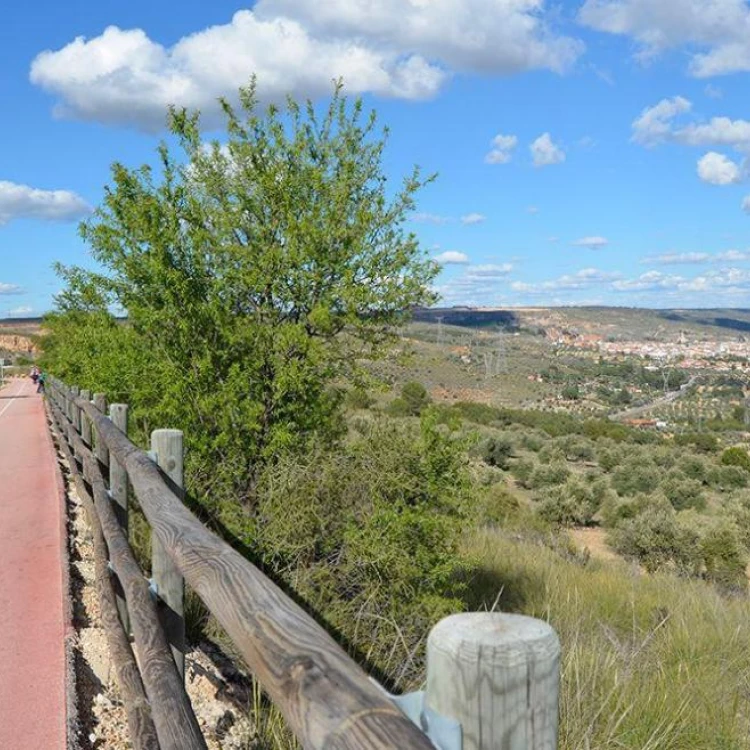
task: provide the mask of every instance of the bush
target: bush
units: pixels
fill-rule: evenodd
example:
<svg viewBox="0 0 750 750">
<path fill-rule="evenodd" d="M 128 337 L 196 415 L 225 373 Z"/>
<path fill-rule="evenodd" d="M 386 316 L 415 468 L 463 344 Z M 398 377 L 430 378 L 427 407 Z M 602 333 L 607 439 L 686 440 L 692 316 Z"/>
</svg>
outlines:
<svg viewBox="0 0 750 750">
<path fill-rule="evenodd" d="M 595 515 L 601 506 L 603 497 L 597 485 L 586 484 L 577 478 L 571 478 L 564 485 L 551 488 L 539 497 L 538 512 L 542 518 L 551 523 L 562 526 L 586 526 L 591 524 Z"/>
<path fill-rule="evenodd" d="M 426 388 L 420 383 L 412 381 L 404 384 L 401 390 L 401 396 L 407 404 L 414 415 L 418 415 L 431 403 L 431 399 L 428 394 Z"/>
<path fill-rule="evenodd" d="M 638 561 L 649 572 L 653 572 L 665 566 L 673 566 L 683 573 L 695 573 L 699 567 L 701 558 L 698 535 L 695 531 L 684 528 L 678 523 L 674 511 L 669 511 L 662 508 L 649 508 L 636 517 L 622 522 L 610 533 L 610 542 L 615 550 L 626 557 Z"/>
<path fill-rule="evenodd" d="M 503 469 L 507 469 L 508 465 L 508 460 L 511 456 L 513 452 L 513 444 L 508 438 L 500 437 L 488 437 L 481 442 L 477 447 L 477 453 L 487 465 Z"/>
<path fill-rule="evenodd" d="M 248 540 L 265 566 L 294 586 L 295 591 L 356 647 L 362 648 L 381 669 L 388 669 L 395 641 L 404 646 L 403 659 L 421 647 L 424 635 L 435 621 L 450 612 L 461 611 L 465 564 L 456 552 L 464 526 L 473 515 L 471 483 L 465 465 L 465 444 L 437 425 L 429 410 L 418 425 L 373 419 L 369 433 L 333 451 L 317 450 L 304 457 L 283 456 L 261 476 L 255 520 L 224 519 L 226 525 L 234 524 L 233 533 Z"/>
<path fill-rule="evenodd" d="M 708 475 L 708 482 L 717 489 L 722 490 L 740 489 L 747 487 L 750 482 L 750 474 L 738 465 L 721 465 L 713 468 Z"/>
<path fill-rule="evenodd" d="M 738 591 L 747 591 L 747 581 L 745 570 L 747 562 L 745 551 L 742 547 L 738 530 L 733 524 L 723 522 L 708 531 L 701 540 L 700 547 L 706 571 L 706 577 L 727 590 Z"/>
<path fill-rule="evenodd" d="M 612 478 L 612 485 L 618 494 L 626 496 L 651 492 L 657 487 L 661 475 L 659 471 L 653 464 L 634 458 L 629 458 L 626 462 L 618 467 L 614 472 Z"/>
<path fill-rule="evenodd" d="M 737 466 L 749 472 L 750 472 L 750 456 L 746 450 L 740 447 L 736 446 L 725 449 L 723 452 L 720 459 L 722 464 L 728 466 Z"/>
<path fill-rule="evenodd" d="M 679 446 L 690 446 L 703 453 L 712 453 L 718 450 L 718 440 L 716 436 L 709 433 L 685 433 L 674 437 L 675 444 Z"/>
<path fill-rule="evenodd" d="M 345 403 L 347 407 L 353 410 L 361 410 L 368 409 L 375 403 L 375 399 L 363 388 L 353 388 L 347 392 L 345 399 Z"/>
<path fill-rule="evenodd" d="M 661 490 L 676 510 L 694 509 L 699 510 L 705 509 L 706 503 L 703 493 L 703 486 L 701 482 L 687 477 L 678 471 L 672 469 L 659 485 Z"/>
<path fill-rule="evenodd" d="M 529 478 L 528 482 L 528 486 L 533 489 L 562 484 L 567 480 L 570 475 L 570 470 L 564 463 L 558 462 L 554 462 L 546 465 L 538 465 Z"/>
</svg>

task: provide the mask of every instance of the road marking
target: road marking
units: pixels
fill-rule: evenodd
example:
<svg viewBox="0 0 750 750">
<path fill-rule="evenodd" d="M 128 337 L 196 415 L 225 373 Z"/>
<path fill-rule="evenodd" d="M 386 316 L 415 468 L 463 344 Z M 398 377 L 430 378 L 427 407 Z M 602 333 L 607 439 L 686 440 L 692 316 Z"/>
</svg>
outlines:
<svg viewBox="0 0 750 750">
<path fill-rule="evenodd" d="M 0 412 L 0 417 L 12 406 L 21 394 L 24 388 L 25 382 L 21 382 L 21 386 L 16 394 L 11 399 Z"/>
</svg>

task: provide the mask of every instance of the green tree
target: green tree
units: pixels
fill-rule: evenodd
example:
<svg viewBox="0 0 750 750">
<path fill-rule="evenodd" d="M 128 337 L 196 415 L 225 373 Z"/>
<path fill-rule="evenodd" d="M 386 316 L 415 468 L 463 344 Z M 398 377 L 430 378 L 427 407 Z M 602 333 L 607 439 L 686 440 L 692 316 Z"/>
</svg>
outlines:
<svg viewBox="0 0 750 750">
<path fill-rule="evenodd" d="M 144 377 L 156 385 L 153 418 L 186 430 L 203 465 L 195 473 L 225 471 L 242 498 L 250 496 L 260 467 L 282 452 L 307 447 L 312 439 L 335 435 L 340 394 L 330 384 L 360 374 L 357 362 L 381 354 L 393 331 L 412 307 L 433 302 L 430 284 L 438 270 L 404 226 L 418 190 L 426 183 L 416 168 L 396 191 L 387 186 L 381 163 L 387 134 L 378 132 L 374 112 L 366 117 L 360 100 L 350 104 L 337 86 L 328 107 L 320 115 L 309 101 L 305 107 L 290 100 L 284 112 L 273 106 L 260 111 L 253 83 L 240 91 L 238 111 L 222 100 L 226 120 L 227 142 L 204 142 L 198 115 L 172 109 L 168 122 L 177 147 L 159 146 L 159 167 L 130 168 L 115 162 L 103 204 L 80 230 L 102 272 L 59 268 L 68 286 L 58 299 L 59 314 L 52 322 L 52 331 L 84 313 L 104 316 L 117 307 L 126 312 L 138 353 L 148 351 L 145 367 L 130 383 L 132 393 Z M 69 376 L 58 341 L 55 370 Z M 80 382 L 82 386 L 106 387 L 107 383 Z"/>
</svg>

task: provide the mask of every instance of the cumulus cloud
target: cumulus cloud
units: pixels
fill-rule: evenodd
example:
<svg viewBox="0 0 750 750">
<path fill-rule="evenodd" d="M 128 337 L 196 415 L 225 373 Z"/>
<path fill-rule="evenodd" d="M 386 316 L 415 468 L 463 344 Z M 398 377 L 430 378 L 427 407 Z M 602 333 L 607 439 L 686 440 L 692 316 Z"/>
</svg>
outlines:
<svg viewBox="0 0 750 750">
<path fill-rule="evenodd" d="M 587 26 L 605 32 L 630 37 L 638 43 L 637 57 L 645 63 L 667 50 L 686 46 L 691 54 L 689 69 L 693 76 L 701 78 L 750 70 L 750 8 L 745 0 L 586 0 L 579 13 L 579 20 Z"/>
<path fill-rule="evenodd" d="M 531 144 L 530 148 L 534 166 L 541 167 L 552 165 L 564 162 L 566 158 L 565 152 L 553 142 L 549 133 L 544 133 Z"/>
<path fill-rule="evenodd" d="M 8 314 L 12 316 L 20 316 L 27 315 L 33 312 L 35 310 L 30 306 L 19 306 L 8 311 Z"/>
<path fill-rule="evenodd" d="M 451 304 L 481 305 L 497 303 L 500 286 L 506 282 L 515 267 L 510 263 L 468 266 L 460 276 L 450 280 L 435 288 L 444 303 Z"/>
<path fill-rule="evenodd" d="M 517 145 L 518 141 L 517 137 L 513 135 L 508 135 L 498 134 L 491 140 L 491 150 L 485 155 L 485 162 L 489 164 L 505 164 L 512 160 L 512 154 Z"/>
<path fill-rule="evenodd" d="M 584 49 L 580 41 L 557 34 L 545 20 L 543 0 L 369 0 L 261 0 L 255 8 L 258 17 L 267 20 L 281 16 L 299 20 L 318 34 L 367 39 L 373 45 L 397 49 L 400 53 L 415 52 L 429 59 L 436 59 L 454 70 L 504 74 L 533 69 L 548 69 L 558 72 L 567 71 Z"/>
<path fill-rule="evenodd" d="M 697 170 L 700 179 L 708 184 L 720 186 L 735 184 L 741 181 L 742 177 L 742 171 L 740 166 L 722 154 L 715 152 L 709 152 L 698 161 Z"/>
<path fill-rule="evenodd" d="M 534 283 L 518 281 L 511 283 L 512 291 L 535 294 L 564 291 L 576 291 L 611 282 L 621 277 L 618 273 L 609 272 L 594 268 L 584 268 L 573 274 L 567 274 L 555 279 Z"/>
<path fill-rule="evenodd" d="M 469 257 L 464 253 L 456 251 L 446 251 L 436 257 L 435 260 L 439 263 L 444 265 L 455 264 L 469 264 Z"/>
<path fill-rule="evenodd" d="M 15 284 L 0 282 L 0 295 L 10 295 L 21 294 L 24 290 L 19 285 Z"/>
<path fill-rule="evenodd" d="M 476 213 L 467 214 L 461 217 L 461 223 L 465 225 L 473 225 L 481 223 L 486 220 L 486 216 L 480 213 Z"/>
<path fill-rule="evenodd" d="M 451 222 L 451 218 L 446 216 L 424 212 L 419 212 L 411 215 L 411 220 L 416 222 L 432 224 L 441 225 Z"/>
<path fill-rule="evenodd" d="M 151 131 L 163 128 L 166 108 L 171 104 L 201 109 L 208 124 L 216 122 L 220 113 L 217 97 L 231 96 L 256 73 L 259 94 L 265 100 L 280 100 L 286 95 L 317 97 L 330 92 L 332 78 L 343 77 L 348 91 L 416 100 L 435 96 L 455 71 L 508 74 L 537 68 L 563 72 L 573 64 L 584 48 L 579 41 L 558 34 L 545 22 L 542 0 L 479 0 L 430 2 L 391 0 L 333 0 L 323 3 L 306 0 L 260 0 L 252 10 L 239 10 L 228 23 L 212 26 L 179 39 L 173 46 L 164 46 L 141 29 L 106 28 L 100 35 L 89 39 L 80 36 L 59 49 L 40 52 L 31 65 L 30 80 L 57 97 L 57 116 L 132 126 Z"/>
<path fill-rule="evenodd" d="M 656 256 L 645 257 L 641 261 L 642 264 L 658 265 L 679 265 L 702 264 L 736 262 L 750 260 L 750 251 L 744 251 L 733 249 L 717 253 L 696 252 L 674 253 L 667 253 Z"/>
<path fill-rule="evenodd" d="M 78 219 L 90 212 L 91 208 L 81 197 L 74 193 L 66 190 L 43 190 L 7 181 L 0 181 L 0 225 L 6 224 L 14 219 L 25 218 L 53 221 L 68 221 Z"/>
<path fill-rule="evenodd" d="M 574 246 L 583 247 L 594 250 L 603 248 L 609 244 L 609 240 L 607 238 L 600 236 L 587 236 L 577 240 L 572 243 Z"/>
<path fill-rule="evenodd" d="M 740 151 L 750 151 L 750 120 L 733 120 L 727 117 L 713 117 L 706 123 L 694 122 L 678 127 L 675 123 L 676 117 L 689 113 L 692 109 L 692 103 L 683 97 L 677 96 L 672 98 L 664 99 L 655 105 L 644 109 L 639 117 L 632 124 L 632 140 L 645 146 L 653 146 L 663 143 L 676 143 L 695 147 L 708 146 L 719 146 L 730 147 Z"/>
<path fill-rule="evenodd" d="M 692 108 L 692 103 L 683 97 L 678 96 L 661 100 L 658 104 L 644 109 L 641 114 L 632 124 L 633 135 L 632 139 L 636 142 L 646 146 L 652 146 L 669 139 L 673 132 L 672 127 L 672 120 L 679 115 L 689 112 Z"/>
</svg>

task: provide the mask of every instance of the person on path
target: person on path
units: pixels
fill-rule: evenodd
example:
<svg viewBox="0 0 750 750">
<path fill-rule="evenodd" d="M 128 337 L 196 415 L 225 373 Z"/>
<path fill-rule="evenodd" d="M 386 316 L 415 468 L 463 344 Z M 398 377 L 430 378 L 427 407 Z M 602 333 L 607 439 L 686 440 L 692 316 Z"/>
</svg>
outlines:
<svg viewBox="0 0 750 750">
<path fill-rule="evenodd" d="M 37 393 L 45 393 L 45 385 L 46 375 L 43 371 L 39 373 L 37 380 Z"/>
</svg>

